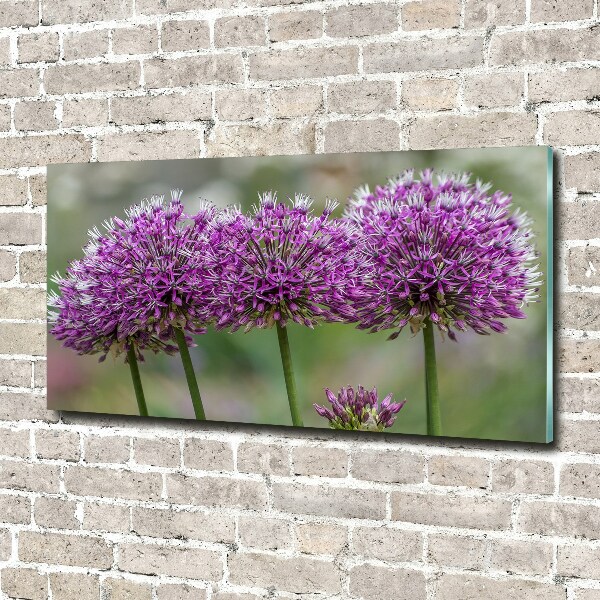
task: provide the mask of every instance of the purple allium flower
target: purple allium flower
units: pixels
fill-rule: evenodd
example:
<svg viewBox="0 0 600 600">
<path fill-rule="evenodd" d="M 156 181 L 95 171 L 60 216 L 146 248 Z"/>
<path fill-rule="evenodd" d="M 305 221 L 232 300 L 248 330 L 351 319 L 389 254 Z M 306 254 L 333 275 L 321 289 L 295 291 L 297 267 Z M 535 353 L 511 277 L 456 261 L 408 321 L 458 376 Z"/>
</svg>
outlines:
<svg viewBox="0 0 600 600">
<path fill-rule="evenodd" d="M 341 389 L 336 396 L 329 388 L 325 389 L 326 396 L 331 405 L 331 409 L 315 404 L 313 406 L 319 415 L 329 420 L 331 429 L 381 431 L 392 426 L 398 413 L 406 402 L 397 403 L 392 402 L 392 394 L 388 394 L 378 406 L 378 397 L 376 388 L 370 391 L 365 390 L 362 386 L 358 386 L 356 393 L 350 385 Z"/>
<path fill-rule="evenodd" d="M 278 201 L 275 194 L 269 192 L 259 196 L 259 203 L 247 217 L 235 208 L 224 211 L 217 220 L 211 240 L 214 281 L 214 309 L 217 329 L 230 328 L 233 332 L 243 326 L 247 331 L 254 327 L 265 328 L 278 324 L 283 328 L 289 320 L 311 327 L 320 322 L 344 321 L 349 322 L 358 320 L 351 302 L 359 280 L 365 273 L 365 260 L 359 248 L 360 237 L 354 224 L 329 217 L 337 204 L 330 201 L 321 215 L 315 215 L 311 209 L 312 201 L 306 196 L 298 195 L 287 203 Z"/>
<path fill-rule="evenodd" d="M 165 202 L 163 197 L 154 197 L 127 210 L 125 221 L 116 217 L 104 223 L 105 232 L 94 229 L 89 232 L 90 240 L 84 250 L 84 258 L 74 261 L 68 266 L 65 277 L 55 276 L 60 293 L 51 294 L 50 304 L 57 310 L 50 313 L 52 335 L 80 354 L 102 353 L 101 361 L 112 350 L 116 355 L 127 350 L 132 342 L 138 352 L 145 349 L 174 353 L 178 349 L 173 343 L 175 326 L 191 333 L 204 333 L 211 316 L 207 307 L 207 283 L 204 260 L 207 243 L 207 231 L 215 215 L 215 208 L 203 203 L 198 214 L 192 220 L 184 214 L 180 191 L 173 191 L 170 203 Z"/>
<path fill-rule="evenodd" d="M 411 170 L 370 192 L 367 186 L 359 189 L 347 207 L 345 218 L 361 228 L 376 266 L 373 275 L 365 285 L 358 306 L 361 317 L 360 327 L 374 331 L 398 328 L 389 338 L 394 339 L 408 323 L 415 333 L 427 318 L 452 339 L 456 339 L 453 329 L 463 331 L 469 327 L 479 334 L 506 331 L 502 318 L 524 318 L 523 305 L 536 300 L 540 275 L 533 263 L 537 255 L 531 242 L 530 219 L 518 210 L 511 212 L 511 196 L 499 191 L 488 194 L 491 184 L 470 183 L 468 173 L 456 176 L 440 174 L 434 182 L 432 170 L 425 170 L 417 180 Z"/>
</svg>

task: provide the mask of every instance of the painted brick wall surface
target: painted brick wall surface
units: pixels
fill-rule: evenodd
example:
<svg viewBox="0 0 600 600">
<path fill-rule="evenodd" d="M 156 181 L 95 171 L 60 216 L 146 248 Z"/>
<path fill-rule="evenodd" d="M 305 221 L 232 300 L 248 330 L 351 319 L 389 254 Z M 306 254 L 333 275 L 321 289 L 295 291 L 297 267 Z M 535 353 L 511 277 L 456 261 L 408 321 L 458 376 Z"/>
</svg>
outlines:
<svg viewBox="0 0 600 600">
<path fill-rule="evenodd" d="M 259 598 L 321 597 L 376 600 L 600 600 L 600 25 L 597 0 L 432 0 L 389 2 L 376 0 L 0 0 L 0 598 L 67 600 L 255 600 Z M 174 422 L 52 413 L 45 410 L 45 163 L 120 160 L 530 144 L 556 146 L 557 248 L 557 442 L 551 447 L 383 437 L 379 439 Z"/>
</svg>

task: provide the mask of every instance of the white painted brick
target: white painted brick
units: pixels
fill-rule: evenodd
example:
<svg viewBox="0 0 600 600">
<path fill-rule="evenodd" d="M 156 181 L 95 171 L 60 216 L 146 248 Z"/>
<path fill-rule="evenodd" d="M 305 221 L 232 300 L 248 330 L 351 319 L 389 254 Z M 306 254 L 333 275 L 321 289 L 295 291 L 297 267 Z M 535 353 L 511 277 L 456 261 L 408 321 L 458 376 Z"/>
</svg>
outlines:
<svg viewBox="0 0 600 600">
<path fill-rule="evenodd" d="M 345 450 L 335 449 L 307 447 L 299 447 L 294 449 L 292 453 L 293 469 L 294 474 L 298 475 L 330 477 L 346 477 L 348 470 L 348 456 Z"/>
<path fill-rule="evenodd" d="M 102 589 L 103 597 L 109 600 L 117 600 L 133 598 L 137 600 L 152 600 L 152 588 L 149 583 L 137 582 L 120 578 L 112 578 L 103 580 Z"/>
<path fill-rule="evenodd" d="M 393 81 L 358 81 L 346 83 L 333 84 L 328 87 L 327 94 L 329 111 L 338 113 L 351 114 L 381 113 L 396 107 L 396 87 Z"/>
<path fill-rule="evenodd" d="M 237 90 L 218 91 L 216 95 L 216 106 L 217 112 L 222 120 L 231 121 L 235 121 L 259 119 L 265 117 L 267 113 L 267 105 L 265 93 L 261 90 L 251 90 L 241 89 Z"/>
<path fill-rule="evenodd" d="M 506 459 L 493 464 L 492 471 L 492 490 L 498 492 L 552 494 L 554 487 L 554 467 L 550 462 L 522 460 L 514 460 Z"/>
<path fill-rule="evenodd" d="M 581 464 L 574 464 L 564 465 L 561 471 L 560 480 L 560 493 L 564 496 L 570 496 L 600 499 L 600 465 L 580 463 Z"/>
<path fill-rule="evenodd" d="M 205 589 L 197 587 L 193 587 L 187 584 L 164 584 L 157 588 L 156 596 L 157 600 L 205 600 L 207 593 Z M 214 595 L 213 593 L 212 598 L 218 600 L 221 596 L 221 594 Z"/>
<path fill-rule="evenodd" d="M 47 277 L 46 258 L 46 253 L 41 251 L 28 251 L 20 254 L 19 261 L 21 282 L 26 283 L 40 283 L 45 282 Z"/>
<path fill-rule="evenodd" d="M 211 97 L 210 93 L 199 91 L 192 91 L 187 93 L 150 96 L 113 98 L 111 102 L 111 111 L 112 121 L 119 125 L 130 125 L 141 124 L 207 120 L 211 115 Z"/>
<path fill-rule="evenodd" d="M 5 592 L 8 598 L 26 598 L 29 600 L 45 600 L 47 597 L 48 581 L 48 576 L 30 568 L 19 569 L 15 568 L 9 568 L 2 571 L 2 591 Z"/>
<path fill-rule="evenodd" d="M 41 0 L 42 24 L 83 23 L 97 21 L 108 21 L 121 19 L 125 19 L 132 16 L 132 0 L 125 0 L 115 3 L 109 0 L 66 0 L 63 2 L 57 3 L 52 0 Z"/>
<path fill-rule="evenodd" d="M 558 546 L 557 559 L 557 573 L 564 576 L 576 577 L 596 580 L 600 578 L 600 549 L 596 547 L 592 547 L 587 544 L 577 543 L 575 544 L 562 544 Z"/>
<path fill-rule="evenodd" d="M 423 550 L 423 539 L 421 534 L 415 531 L 408 531 L 382 526 L 377 527 L 361 527 L 353 529 L 351 551 L 366 559 L 374 559 L 393 562 L 408 562 L 421 560 Z"/>
<path fill-rule="evenodd" d="M 151 59 L 145 62 L 144 71 L 146 88 L 154 88 L 182 87 L 212 83 L 233 83 L 243 81 L 243 67 L 241 56 L 233 54 L 212 54 L 180 58 L 171 60 Z"/>
<path fill-rule="evenodd" d="M 551 543 L 526 540 L 511 540 L 495 539 L 490 542 L 490 562 L 492 569 L 502 571 L 527 575 L 542 575 L 550 573 L 553 561 L 553 547 Z"/>
<path fill-rule="evenodd" d="M 231 556 L 228 561 L 231 582 L 240 585 L 259 587 L 273 587 L 278 590 L 292 592 L 297 594 L 328 593 L 341 593 L 341 576 L 335 565 L 327 561 L 306 557 L 291 558 L 259 554 L 245 553 Z"/>
<path fill-rule="evenodd" d="M 79 127 L 91 127 L 104 126 L 108 125 L 109 117 L 108 100 L 104 99 L 76 99 L 63 102 L 62 125 L 64 128 Z"/>
<path fill-rule="evenodd" d="M 137 544 L 123 544 L 119 550 L 118 566 L 121 571 L 150 575 L 162 574 L 177 577 L 218 581 L 222 576 L 223 569 L 221 557 L 218 552 L 203 549 Z"/>
<path fill-rule="evenodd" d="M 0 250 L 0 282 L 7 282 L 14 278 L 16 274 L 16 268 L 17 262 L 16 255 L 7 250 Z M 10 201 L 15 199 L 13 196 Z M 5 383 L 4 385 L 9 385 Z"/>
<path fill-rule="evenodd" d="M 20 102 L 15 105 L 14 115 L 15 129 L 23 131 L 46 131 L 55 129 L 59 126 L 56 117 L 56 104 L 53 102 L 39 102 Z"/>
<path fill-rule="evenodd" d="M 538 125 L 535 116 L 527 113 L 487 113 L 474 116 L 459 116 L 449 115 L 419 118 L 411 125 L 409 133 L 409 141 L 412 147 L 422 149 L 444 147 L 450 148 L 457 147 L 479 147 L 509 145 L 525 145 L 533 143 Z"/>
<path fill-rule="evenodd" d="M 109 463 L 124 464 L 130 459 L 130 438 L 123 436 L 102 436 L 92 435 L 84 438 L 84 460 L 88 463 Z"/>
<path fill-rule="evenodd" d="M 45 72 L 44 81 L 46 92 L 52 94 L 61 94 L 91 92 L 116 91 L 130 90 L 138 88 L 141 73 L 139 63 L 130 63 L 96 64 L 75 64 L 59 65 L 51 67 Z"/>
<path fill-rule="evenodd" d="M 63 56 L 66 61 L 79 60 L 89 58 L 102 57 L 108 52 L 109 40 L 109 29 L 103 29 L 101 30 L 94 30 L 81 32 L 67 33 L 63 39 Z"/>
<path fill-rule="evenodd" d="M 29 184 L 31 199 L 33 206 L 41 206 L 46 204 L 46 196 L 47 192 L 46 179 L 45 175 L 32 175 L 28 177 L 29 181 Z"/>
<path fill-rule="evenodd" d="M 125 506 L 102 503 L 85 503 L 83 513 L 83 530 L 96 531 L 122 533 L 130 532 L 130 509 Z"/>
<path fill-rule="evenodd" d="M 466 79 L 463 96 L 463 100 L 466 106 L 484 108 L 518 106 L 524 93 L 524 76 L 520 73 L 502 73 L 498 74 L 476 76 Z"/>
<path fill-rule="evenodd" d="M 422 110 L 431 111 L 450 110 L 456 106 L 459 87 L 458 81 L 451 79 L 409 79 L 403 82 L 402 87 L 402 103 L 413 110 Z"/>
<path fill-rule="evenodd" d="M 350 572 L 350 591 L 353 596 L 365 598 L 367 600 L 425 600 L 426 596 L 425 576 L 422 572 L 404 569 L 391 569 L 379 566 L 363 565 L 353 568 Z"/>
<path fill-rule="evenodd" d="M 97 497 L 152 500 L 158 500 L 162 492 L 162 476 L 158 473 L 140 473 L 128 471 L 79 466 L 71 466 L 66 469 L 64 476 L 64 484 L 67 492 L 81 496 L 90 495 Z"/>
<path fill-rule="evenodd" d="M 353 453 L 352 468 L 352 476 L 357 479 L 380 482 L 397 483 L 422 483 L 425 478 L 425 458 L 414 453 L 397 450 L 365 450 Z"/>
<path fill-rule="evenodd" d="M 381 151 L 398 150 L 400 145 L 400 129 L 398 124 L 390 119 L 374 119 L 358 121 L 348 120 L 331 122 L 324 128 L 325 151 L 333 153 L 342 152 L 356 152 L 360 149 L 367 151 Z"/>
<path fill-rule="evenodd" d="M 595 60 L 600 54 L 600 45 L 598 44 L 596 31 L 590 29 L 579 29 L 571 31 L 566 35 L 559 29 L 541 29 L 537 30 L 499 33 L 492 37 L 490 53 L 490 60 L 492 66 L 507 65 L 520 65 L 578 61 L 586 59 Z"/>
<path fill-rule="evenodd" d="M 39 33 L 26 34 L 19 37 L 17 42 L 18 58 L 18 63 L 56 62 L 59 58 L 59 37 L 57 33 L 53 32 L 41 32 Z"/>
<path fill-rule="evenodd" d="M 0 168 L 13 168 L 17 165 L 38 166 L 44 166 L 48 164 L 80 161 L 87 161 L 91 155 L 91 142 L 79 135 L 49 135 L 27 136 L 23 138 L 0 138 L 0 150 L 6 154 L 0 154 Z M 33 222 L 40 216 L 36 214 L 15 215 L 15 219 L 29 220 Z M 17 240 L 22 235 L 16 230 L 12 233 Z M 29 243 L 39 243 L 37 240 Z"/>
<path fill-rule="evenodd" d="M 230 8 L 233 4 L 232 0 L 202 0 L 199 2 L 196 0 L 138 0 L 136 3 L 136 14 L 148 15 L 165 14 L 183 12 L 194 10 L 201 8 L 205 9 L 222 8 Z"/>
<path fill-rule="evenodd" d="M 600 507 L 569 502 L 540 502 L 533 501 L 521 503 L 518 519 L 518 530 L 527 533 L 536 533 L 542 535 L 554 535 L 584 537 L 590 539 L 600 539 Z"/>
<path fill-rule="evenodd" d="M 245 442 L 238 446 L 237 457 L 237 466 L 239 471 L 243 473 L 254 473 L 278 475 L 289 475 L 291 469 L 289 453 L 285 446 L 265 444 L 257 444 L 249 442 Z"/>
<path fill-rule="evenodd" d="M 138 132 L 118 134 L 109 134 L 98 140 L 98 160 L 103 161 L 150 160 L 186 158 L 198 158 L 200 151 L 200 143 L 198 131 L 174 130 L 170 131 L 148 132 Z"/>
<path fill-rule="evenodd" d="M 556 145 L 592 145 L 597 141 L 600 130 L 600 111 L 563 111 L 549 117 L 544 132 L 544 138 L 549 144 Z"/>
<path fill-rule="evenodd" d="M 220 125 L 215 127 L 207 141 L 208 156 L 239 156 L 304 154 L 314 152 L 314 125 L 302 122 L 286 121 L 276 121 L 271 125 L 267 126 L 245 125 Z"/>
<path fill-rule="evenodd" d="M 350 6 L 342 6 L 326 13 L 326 34 L 331 37 L 359 37 L 384 34 L 393 32 L 398 29 L 398 9 L 395 3 L 377 3 L 377 4 Z"/>
<path fill-rule="evenodd" d="M 403 6 L 401 10 L 402 18 L 402 26 L 405 31 L 457 28 L 460 23 L 460 3 L 456 0 L 425 0 L 423 1 L 409 2 Z"/>
<path fill-rule="evenodd" d="M 253 517 L 245 517 L 241 516 L 239 520 L 238 530 L 240 543 L 245 547 L 255 549 L 277 551 L 275 550 L 289 549 L 292 545 L 291 526 L 289 522 L 281 519 L 268 519 Z"/>
<path fill-rule="evenodd" d="M 489 464 L 485 459 L 469 457 L 457 457 L 440 455 L 430 458 L 428 467 L 429 473 L 428 481 L 435 485 L 464 486 L 474 488 L 484 488 L 488 486 Z"/>
<path fill-rule="evenodd" d="M 120 27 L 112 31 L 112 50 L 115 55 L 127 54 L 131 55 L 142 54 L 151 54 L 158 51 L 158 28 L 154 25 L 147 26 L 140 25 L 133 27 Z"/>
<path fill-rule="evenodd" d="M 59 600 L 96 600 L 100 592 L 100 583 L 96 575 L 86 575 L 79 573 L 50 573 L 49 577 L 50 581 L 50 588 L 52 591 L 52 598 Z"/>
<path fill-rule="evenodd" d="M 273 501 L 276 509 L 297 514 L 350 518 L 367 518 L 378 519 L 383 518 L 385 511 L 385 494 L 378 490 L 340 487 L 276 483 L 273 487 Z"/>
<path fill-rule="evenodd" d="M 215 22 L 215 45 L 218 47 L 248 47 L 266 45 L 266 27 L 264 18 L 257 16 L 245 16 L 243 17 L 227 17 L 219 19 Z"/>
<path fill-rule="evenodd" d="M 269 39 L 274 42 L 305 39 L 312 39 L 321 37 L 323 33 L 323 14 L 318 11 L 311 11 L 308 10 L 289 13 L 275 13 L 269 17 Z"/>
<path fill-rule="evenodd" d="M 525 21 L 526 11 L 526 4 L 525 0 L 466 0 L 465 5 L 465 26 L 468 28 L 477 28 L 494 26 L 513 25 L 517 25 Z"/>
<path fill-rule="evenodd" d="M 76 516 L 76 512 L 77 506 L 76 502 L 62 498 L 54 497 L 42 497 L 36 499 L 34 507 L 34 517 L 36 525 L 49 528 L 78 530 L 80 527 L 80 523 Z"/>
<path fill-rule="evenodd" d="M 59 565 L 106 569 L 113 563 L 113 553 L 111 545 L 101 538 L 75 535 L 67 535 L 56 533 L 25 531 L 19 535 L 19 558 L 26 562 L 44 562 L 50 557 Z"/>
<path fill-rule="evenodd" d="M 215 476 L 198 478 L 181 475 L 167 475 L 167 490 L 168 498 L 173 502 L 180 504 L 190 504 L 209 507 L 224 506 L 239 508 L 260 510 L 265 508 L 267 504 L 267 492 L 265 484 L 261 481 L 234 479 Z"/>
<path fill-rule="evenodd" d="M 58 413 L 48 410 L 45 395 L 17 393 L 4 392 L 0 392 L 0 421 L 28 420 L 34 421 L 58 422 Z M 9 352 L 18 353 L 28 352 L 31 347 L 26 343 L 16 351 L 10 349 Z M 15 335 L 15 328 L 9 328 L 9 335 Z M 11 344 L 8 348 L 14 348 L 15 344 Z M 36 330 L 36 337 L 40 334 Z"/>
<path fill-rule="evenodd" d="M 18 496 L 6 495 L 2 495 L 0 498 L 0 506 L 2 510 L 3 520 L 5 523 L 12 524 L 29 524 L 31 521 L 31 501 L 27 498 Z"/>
<path fill-rule="evenodd" d="M 443 574 L 438 583 L 437 600 L 454 600 L 459 597 L 463 600 L 479 600 L 484 597 L 488 600 L 519 600 L 523 598 L 530 600 L 564 600 L 567 595 L 563 586 L 516 579 L 498 580 L 476 575 Z"/>
<path fill-rule="evenodd" d="M 473 570 L 483 570 L 487 545 L 485 539 L 473 537 L 438 534 L 432 534 L 428 536 L 428 560 L 435 565 Z"/>
<path fill-rule="evenodd" d="M 196 539 L 209 542 L 232 543 L 235 539 L 235 526 L 234 517 L 213 513 L 162 510 L 133 507 L 132 512 L 132 530 L 140 535 L 170 539 L 177 538 Z"/>
<path fill-rule="evenodd" d="M 2 206 L 6 206 L 13 205 L 17 206 L 26 204 L 27 200 L 27 179 L 22 177 L 8 176 L 0 177 L 1 192 L 0 201 Z"/>
<path fill-rule="evenodd" d="M 367 73 L 386 73 L 424 71 L 434 69 L 457 69 L 477 66 L 483 64 L 483 39 L 476 37 L 454 37 L 446 39 L 431 38 L 402 40 L 397 42 L 367 45 L 364 50 L 364 68 Z"/>
<path fill-rule="evenodd" d="M 557 390 L 557 402 L 559 410 L 570 412 L 580 413 L 585 411 L 595 413 L 600 412 L 600 380 L 594 379 L 586 379 L 571 378 L 558 381 Z"/>
<path fill-rule="evenodd" d="M 537 22 L 575 21 L 575 20 L 591 18 L 593 16 L 594 6 L 593 0 L 574 0 L 567 5 L 563 3 L 552 0 L 532 0 L 531 5 L 531 21 Z"/>
<path fill-rule="evenodd" d="M 43 290 L 36 289 L 18 288 L 14 289 L 6 288 L 0 288 L 0 306 L 2 306 L 2 316 L 6 319 L 25 319 L 30 318 L 39 319 L 43 319 L 46 312 L 46 295 Z"/>
<path fill-rule="evenodd" d="M 180 456 L 180 445 L 178 439 L 162 438 L 151 439 L 145 438 L 134 439 L 134 461 L 138 464 L 163 467 L 178 467 L 181 461 Z"/>
<path fill-rule="evenodd" d="M 178 21 L 168 21 L 162 26 L 161 43 L 163 51 L 168 52 L 173 52 L 208 48 L 210 41 L 210 32 L 208 22 L 204 21 Z"/>
<path fill-rule="evenodd" d="M 273 116 L 283 118 L 311 116 L 318 112 L 322 108 L 323 102 L 323 92 L 321 87 L 317 86 L 302 86 L 298 87 L 292 87 L 273 90 L 270 96 L 270 103 Z"/>
<path fill-rule="evenodd" d="M 300 523 L 296 525 L 296 535 L 298 542 L 298 548 L 301 553 L 323 555 L 337 555 L 347 544 L 348 532 L 346 527 L 342 526 L 323 523 Z"/>
<path fill-rule="evenodd" d="M 40 491 L 52 493 L 58 493 L 60 485 L 59 481 L 60 471 L 57 466 L 44 464 L 10 461 L 0 461 L 0 485 L 5 488 L 10 489 L 28 491 Z"/>
<path fill-rule="evenodd" d="M 575 100 L 592 100 L 598 96 L 600 87 L 600 68 L 574 68 L 565 70 L 551 70 L 538 73 L 530 73 L 529 78 L 529 99 L 534 102 L 557 102 Z"/>
<path fill-rule="evenodd" d="M 0 98 L 16 98 L 37 96 L 40 88 L 40 83 L 39 70 L 31 68 L 29 69 L 7 70 L 0 71 Z"/>
<path fill-rule="evenodd" d="M 274 50 L 267 52 L 254 53 L 249 58 L 250 78 L 254 80 L 278 80 L 322 77 L 355 73 L 358 68 L 358 50 L 354 47 L 342 47 L 337 46 L 326 48 L 305 48 L 282 50 Z"/>
<path fill-rule="evenodd" d="M 511 503 L 507 500 L 488 497 L 451 496 L 406 492 L 392 492 L 392 518 L 399 521 L 442 526 L 498 530 L 510 528 L 511 512 Z"/>
<path fill-rule="evenodd" d="M 0 454 L 4 457 L 16 457 L 27 458 L 31 455 L 30 446 L 29 432 L 25 431 L 5 428 L 0 428 Z M 30 368 L 30 363 L 26 363 L 28 368 Z"/>
<path fill-rule="evenodd" d="M 21 26 L 25 27 L 38 25 L 39 21 L 39 2 L 36 0 L 6 0 L 0 4 L 0 27 L 6 27 Z"/>
</svg>

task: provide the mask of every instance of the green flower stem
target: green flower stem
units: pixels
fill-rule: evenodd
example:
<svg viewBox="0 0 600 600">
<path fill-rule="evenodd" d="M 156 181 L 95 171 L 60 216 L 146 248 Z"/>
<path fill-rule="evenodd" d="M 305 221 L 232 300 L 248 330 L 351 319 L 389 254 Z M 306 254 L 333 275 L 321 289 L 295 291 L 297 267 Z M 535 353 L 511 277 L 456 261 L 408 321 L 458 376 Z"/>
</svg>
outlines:
<svg viewBox="0 0 600 600">
<path fill-rule="evenodd" d="M 425 352 L 425 381 L 427 409 L 427 435 L 441 436 L 442 432 L 437 373 L 434 333 L 434 324 L 428 320 L 425 325 L 423 332 Z"/>
<path fill-rule="evenodd" d="M 192 402 L 196 419 L 199 420 L 204 420 L 206 419 L 198 385 L 187 344 L 183 330 L 179 328 L 175 328 L 175 334 L 180 353 Z"/>
<path fill-rule="evenodd" d="M 134 344 L 130 342 L 127 354 L 127 358 L 130 370 L 140 416 L 147 416 L 149 415 L 146 403 L 140 376 Z"/>
<path fill-rule="evenodd" d="M 293 426 L 303 427 L 303 422 L 297 402 L 296 389 L 289 343 L 286 327 L 282 327 L 277 321 L 277 331 L 280 351 L 289 404 Z"/>
</svg>

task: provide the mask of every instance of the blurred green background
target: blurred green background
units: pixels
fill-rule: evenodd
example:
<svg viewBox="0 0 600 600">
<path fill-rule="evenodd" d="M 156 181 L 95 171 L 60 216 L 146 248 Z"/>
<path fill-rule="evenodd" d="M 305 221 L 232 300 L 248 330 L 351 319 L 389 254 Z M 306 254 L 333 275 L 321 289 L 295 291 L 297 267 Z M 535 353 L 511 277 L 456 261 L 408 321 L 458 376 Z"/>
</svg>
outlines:
<svg viewBox="0 0 600 600">
<path fill-rule="evenodd" d="M 534 219 L 541 269 L 547 282 L 547 148 L 531 147 L 488 149 L 160 161 L 58 165 L 48 166 L 48 273 L 64 272 L 69 261 L 81 256 L 88 229 L 152 194 L 168 194 L 171 188 L 183 188 L 187 211 L 194 211 L 202 197 L 222 207 L 234 203 L 247 208 L 256 201 L 259 190 L 277 190 L 280 199 L 301 191 L 312 196 L 319 211 L 328 196 L 344 202 L 357 186 L 367 183 L 372 187 L 407 168 L 470 172 L 499 189 L 513 194 L 514 204 L 526 210 Z M 436 336 L 439 378 L 444 434 L 450 436 L 545 442 L 546 421 L 547 285 L 542 286 L 541 301 L 526 309 L 528 319 L 510 321 L 508 333 L 480 336 L 471 332 L 460 334 L 458 344 Z M 325 403 L 324 386 L 336 390 L 345 385 L 377 386 L 381 397 L 392 391 L 396 400 L 407 399 L 392 432 L 426 434 L 422 335 L 413 338 L 407 330 L 396 341 L 385 341 L 390 332 L 368 334 L 349 325 L 331 324 L 312 330 L 291 324 L 289 334 L 305 426 L 327 427 L 327 423 L 313 411 L 312 402 Z M 282 425 L 291 425 L 275 330 L 229 333 L 212 331 L 196 339 L 198 346 L 191 350 L 207 416 L 209 420 Z M 48 404 L 51 409 L 136 415 L 136 404 L 127 367 L 120 359 L 98 363 L 98 356 L 80 356 L 62 347 L 50 336 L 48 347 Z M 147 353 L 141 371 L 150 414 L 165 417 L 194 418 L 179 356 L 157 356 Z"/>
</svg>

